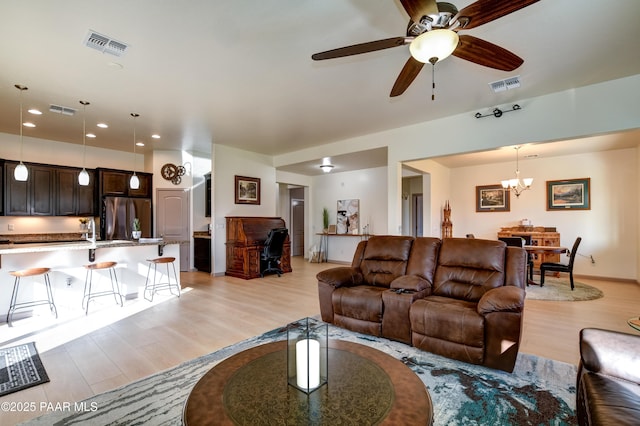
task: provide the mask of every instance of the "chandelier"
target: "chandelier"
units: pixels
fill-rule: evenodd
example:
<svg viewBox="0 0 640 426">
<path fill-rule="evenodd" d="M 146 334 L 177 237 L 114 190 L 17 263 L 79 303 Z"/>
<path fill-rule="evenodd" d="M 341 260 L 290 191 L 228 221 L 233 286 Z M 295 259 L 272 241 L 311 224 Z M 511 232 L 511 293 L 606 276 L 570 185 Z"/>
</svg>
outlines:
<svg viewBox="0 0 640 426">
<path fill-rule="evenodd" d="M 516 151 L 516 163 L 515 178 L 500 181 L 502 186 L 506 190 L 510 190 L 518 197 L 523 191 L 531 189 L 531 186 L 533 182 L 533 178 L 520 178 L 519 161 L 519 152 L 520 146 L 513 147 Z"/>
</svg>

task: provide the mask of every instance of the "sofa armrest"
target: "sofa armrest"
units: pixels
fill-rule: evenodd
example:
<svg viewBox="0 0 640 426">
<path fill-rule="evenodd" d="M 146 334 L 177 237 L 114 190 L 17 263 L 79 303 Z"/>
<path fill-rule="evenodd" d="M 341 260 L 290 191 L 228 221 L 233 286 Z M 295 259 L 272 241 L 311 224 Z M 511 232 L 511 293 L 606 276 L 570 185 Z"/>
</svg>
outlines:
<svg viewBox="0 0 640 426">
<path fill-rule="evenodd" d="M 432 284 L 427 280 L 417 275 L 404 275 L 397 278 L 390 283 L 390 288 L 395 290 L 400 289 L 414 291 L 419 292 L 431 288 Z"/>
<path fill-rule="evenodd" d="M 513 286 L 504 286 L 491 289 L 484 294 L 479 301 L 477 306 L 477 310 L 480 315 L 485 315 L 494 312 L 522 312 L 524 306 L 525 292 L 523 289 Z"/>
<path fill-rule="evenodd" d="M 363 284 L 364 281 L 363 276 L 359 268 L 347 267 L 336 267 L 319 272 L 316 276 L 317 280 L 332 286 L 336 288 L 348 286 L 355 286 Z"/>
<path fill-rule="evenodd" d="M 640 383 L 640 336 L 614 331 L 591 328 L 585 328 L 580 331 L 580 362 L 582 367 L 592 372 L 614 377 L 636 383 Z"/>
</svg>

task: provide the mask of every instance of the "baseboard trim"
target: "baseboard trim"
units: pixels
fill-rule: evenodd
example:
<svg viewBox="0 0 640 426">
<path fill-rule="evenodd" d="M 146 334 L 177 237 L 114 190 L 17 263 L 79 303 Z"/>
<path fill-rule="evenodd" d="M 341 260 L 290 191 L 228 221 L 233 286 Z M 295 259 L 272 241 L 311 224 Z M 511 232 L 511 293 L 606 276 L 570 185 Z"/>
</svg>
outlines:
<svg viewBox="0 0 640 426">
<path fill-rule="evenodd" d="M 633 279 L 621 278 L 611 277 L 595 276 L 578 274 L 574 274 L 574 278 L 578 279 L 580 278 L 598 280 L 614 282 L 625 283 L 629 283 L 638 285 L 639 284 L 638 280 Z"/>
</svg>

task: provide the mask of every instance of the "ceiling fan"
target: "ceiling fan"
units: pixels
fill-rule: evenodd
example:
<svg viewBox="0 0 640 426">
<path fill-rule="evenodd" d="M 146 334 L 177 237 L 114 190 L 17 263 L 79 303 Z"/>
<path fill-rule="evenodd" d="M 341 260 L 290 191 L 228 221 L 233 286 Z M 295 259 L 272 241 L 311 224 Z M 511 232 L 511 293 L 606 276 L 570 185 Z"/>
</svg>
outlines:
<svg viewBox="0 0 640 426">
<path fill-rule="evenodd" d="M 360 54 L 409 44 L 410 56 L 396 80 L 390 94 L 391 97 L 399 96 L 406 90 L 427 62 L 434 64 L 450 55 L 491 68 L 507 71 L 516 70 L 525 60 L 501 47 L 470 35 L 458 35 L 458 31 L 471 29 L 492 21 L 535 3 L 540 0 L 478 0 L 459 11 L 453 4 L 431 0 L 399 0 L 410 18 L 405 36 L 396 37 L 363 43 L 325 51 L 311 55 L 313 60 L 323 60 Z"/>
</svg>

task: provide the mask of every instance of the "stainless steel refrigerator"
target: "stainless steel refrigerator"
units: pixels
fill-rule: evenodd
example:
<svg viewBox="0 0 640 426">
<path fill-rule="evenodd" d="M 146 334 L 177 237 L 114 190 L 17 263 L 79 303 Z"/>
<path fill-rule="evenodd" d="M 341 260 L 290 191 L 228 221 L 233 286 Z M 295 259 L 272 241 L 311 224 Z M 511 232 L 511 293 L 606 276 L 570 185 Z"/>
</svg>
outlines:
<svg viewBox="0 0 640 426">
<path fill-rule="evenodd" d="M 102 240 L 130 240 L 132 237 L 132 224 L 134 218 L 139 218 L 143 237 L 148 238 L 152 237 L 152 206 L 151 199 L 143 198 L 115 197 L 107 196 L 102 199 L 102 208 L 100 226 L 100 234 Z"/>
</svg>

